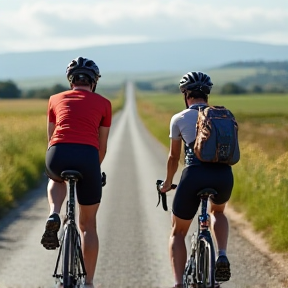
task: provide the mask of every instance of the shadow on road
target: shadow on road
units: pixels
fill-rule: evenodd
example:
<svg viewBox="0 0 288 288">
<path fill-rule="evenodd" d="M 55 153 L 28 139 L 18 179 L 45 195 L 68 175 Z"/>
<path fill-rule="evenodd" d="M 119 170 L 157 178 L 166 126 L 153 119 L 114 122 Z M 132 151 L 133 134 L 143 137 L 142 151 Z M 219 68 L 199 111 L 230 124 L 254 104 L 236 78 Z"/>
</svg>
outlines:
<svg viewBox="0 0 288 288">
<path fill-rule="evenodd" d="M 0 218 L 0 244 L 6 241 L 13 242 L 13 239 L 6 239 L 5 237 L 1 237 L 1 234 L 11 226 L 16 221 L 20 219 L 28 219 L 32 218 L 33 215 L 28 217 L 23 215 L 25 211 L 29 210 L 33 205 L 36 201 L 44 197 L 46 197 L 46 192 L 47 178 L 44 174 L 41 181 L 35 188 L 30 191 L 29 190 L 25 196 L 24 196 L 19 200 L 14 203 L 14 207 L 10 209 Z M 39 215 L 39 211 L 35 211 L 35 215 Z M 0 249 L 1 249 L 1 245 L 0 245 Z"/>
</svg>

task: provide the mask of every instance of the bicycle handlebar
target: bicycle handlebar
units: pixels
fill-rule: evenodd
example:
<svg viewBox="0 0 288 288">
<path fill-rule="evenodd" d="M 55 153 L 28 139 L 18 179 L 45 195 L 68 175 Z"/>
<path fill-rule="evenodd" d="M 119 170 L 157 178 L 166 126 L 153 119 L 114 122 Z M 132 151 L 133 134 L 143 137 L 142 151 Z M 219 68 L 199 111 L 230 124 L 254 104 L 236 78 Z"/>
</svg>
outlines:
<svg viewBox="0 0 288 288">
<path fill-rule="evenodd" d="M 105 172 L 102 172 L 101 183 L 102 181 L 102 186 L 103 188 L 106 184 L 106 176 Z"/>
<path fill-rule="evenodd" d="M 160 188 L 164 181 L 162 180 L 157 180 L 156 183 L 156 185 L 158 193 L 158 202 L 156 206 L 157 208 L 159 204 L 160 204 L 161 199 L 162 201 L 162 206 L 165 212 L 166 211 L 168 210 L 167 203 L 167 199 L 166 192 L 161 192 Z M 176 189 L 177 185 L 175 184 L 171 184 L 171 189 Z"/>
</svg>

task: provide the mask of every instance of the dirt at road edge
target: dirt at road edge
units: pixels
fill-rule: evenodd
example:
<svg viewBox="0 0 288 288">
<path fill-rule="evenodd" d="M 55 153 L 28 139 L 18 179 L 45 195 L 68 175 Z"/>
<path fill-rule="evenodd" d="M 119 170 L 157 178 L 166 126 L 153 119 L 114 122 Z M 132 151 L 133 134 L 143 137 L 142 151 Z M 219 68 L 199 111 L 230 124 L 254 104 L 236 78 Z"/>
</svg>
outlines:
<svg viewBox="0 0 288 288">
<path fill-rule="evenodd" d="M 246 220 L 243 214 L 238 212 L 234 210 L 232 205 L 228 204 L 226 207 L 225 212 L 228 218 L 231 225 L 238 230 L 239 234 L 241 235 L 256 247 L 261 253 L 265 255 L 278 266 L 279 272 L 286 276 L 283 284 L 288 288 L 288 253 L 282 253 L 272 252 L 267 242 L 261 233 L 255 231 L 251 223 Z"/>
</svg>

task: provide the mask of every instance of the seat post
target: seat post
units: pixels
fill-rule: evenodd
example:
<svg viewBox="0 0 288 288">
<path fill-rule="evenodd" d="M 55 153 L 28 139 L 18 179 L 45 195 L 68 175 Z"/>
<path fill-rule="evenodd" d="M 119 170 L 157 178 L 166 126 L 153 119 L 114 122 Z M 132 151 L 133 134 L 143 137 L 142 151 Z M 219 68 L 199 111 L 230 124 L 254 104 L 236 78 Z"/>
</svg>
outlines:
<svg viewBox="0 0 288 288">
<path fill-rule="evenodd" d="M 67 186 L 69 187 L 67 188 L 68 196 L 67 194 L 68 199 L 66 209 L 66 214 L 71 222 L 75 222 L 75 193 L 76 183 L 78 180 L 83 178 L 82 174 L 78 171 L 74 170 L 65 170 L 61 172 L 61 178 L 65 181 Z"/>
<path fill-rule="evenodd" d="M 203 215 L 207 214 L 208 198 L 206 197 L 202 197 L 201 200 L 201 215 L 205 216 Z"/>
<path fill-rule="evenodd" d="M 68 217 L 70 221 L 75 222 L 75 186 L 76 180 L 72 178 L 71 177 L 68 181 L 69 185 L 68 203 Z"/>
</svg>

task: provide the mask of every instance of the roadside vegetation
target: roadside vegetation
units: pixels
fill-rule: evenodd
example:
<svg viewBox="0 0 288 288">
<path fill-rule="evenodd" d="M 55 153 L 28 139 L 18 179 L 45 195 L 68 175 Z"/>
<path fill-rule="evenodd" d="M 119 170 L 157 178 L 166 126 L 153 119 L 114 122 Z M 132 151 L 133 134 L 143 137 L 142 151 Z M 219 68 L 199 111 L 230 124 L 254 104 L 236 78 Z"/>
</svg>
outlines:
<svg viewBox="0 0 288 288">
<path fill-rule="evenodd" d="M 254 226 L 255 230 L 261 231 L 273 250 L 281 252 L 288 252 L 288 167 L 288 95 L 271 94 L 259 95 L 246 95 L 210 96 L 210 105 L 223 105 L 232 110 L 239 124 L 239 135 L 241 154 L 241 160 L 233 167 L 235 182 L 231 202 L 236 210 L 243 213 Z M 172 115 L 184 109 L 184 104 L 180 93 L 175 94 L 155 93 L 145 93 L 137 91 L 137 104 L 139 113 L 145 124 L 154 136 L 168 148 L 169 144 L 169 124 Z"/>
<path fill-rule="evenodd" d="M 45 154 L 47 146 L 46 125 L 46 118 L 47 100 L 37 99 L 12 99 L 8 100 L 0 99 L 0 192 L 0 217 L 13 207 L 20 198 L 29 190 L 39 184 L 39 181 L 43 180 L 44 172 Z M 112 101 L 113 114 L 122 108 L 124 100 L 124 90 L 122 89 L 106 96 Z"/>
<path fill-rule="evenodd" d="M 34 187 L 42 177 L 44 169 L 44 163 L 45 151 L 47 146 L 46 127 L 46 111 L 47 101 L 43 100 L 1 100 L 0 103 L 0 162 L 0 215 L 15 204 L 15 200 L 20 198 L 30 188 Z"/>
</svg>

